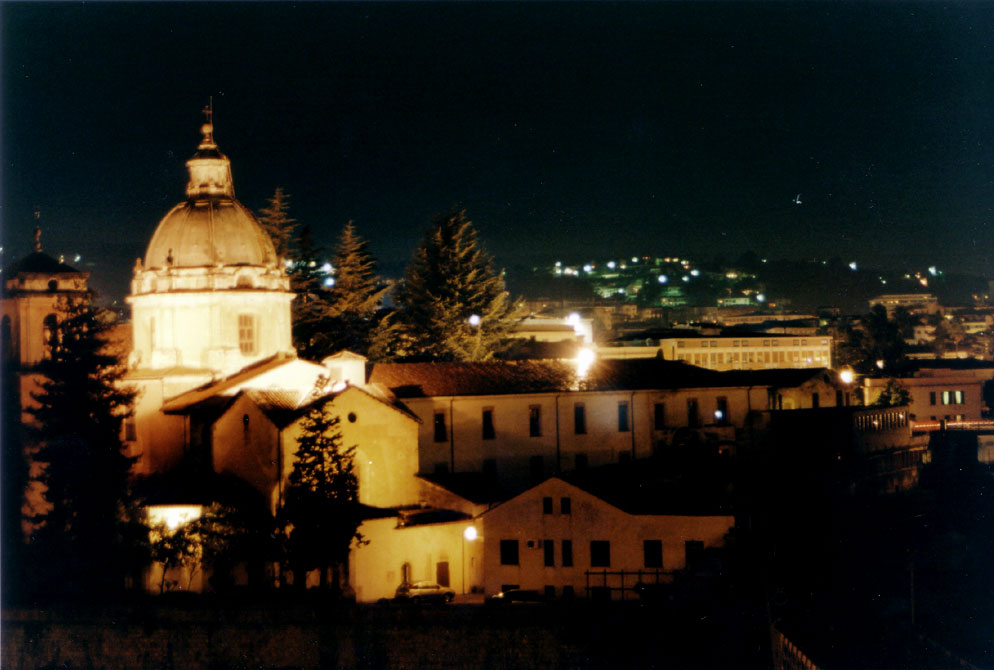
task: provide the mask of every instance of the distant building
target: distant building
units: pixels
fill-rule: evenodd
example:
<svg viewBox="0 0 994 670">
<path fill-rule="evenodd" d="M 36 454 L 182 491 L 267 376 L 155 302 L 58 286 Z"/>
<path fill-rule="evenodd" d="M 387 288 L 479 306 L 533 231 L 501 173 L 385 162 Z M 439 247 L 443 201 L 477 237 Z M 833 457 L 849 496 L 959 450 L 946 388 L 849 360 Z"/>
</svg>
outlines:
<svg viewBox="0 0 994 670">
<path fill-rule="evenodd" d="M 920 314 L 935 314 L 940 310 L 938 300 L 934 295 L 926 294 L 886 294 L 877 296 L 869 300 L 869 306 L 871 310 L 878 305 L 885 307 L 888 317 L 892 317 L 894 312 L 897 308 L 902 307 L 911 313 Z"/>
</svg>

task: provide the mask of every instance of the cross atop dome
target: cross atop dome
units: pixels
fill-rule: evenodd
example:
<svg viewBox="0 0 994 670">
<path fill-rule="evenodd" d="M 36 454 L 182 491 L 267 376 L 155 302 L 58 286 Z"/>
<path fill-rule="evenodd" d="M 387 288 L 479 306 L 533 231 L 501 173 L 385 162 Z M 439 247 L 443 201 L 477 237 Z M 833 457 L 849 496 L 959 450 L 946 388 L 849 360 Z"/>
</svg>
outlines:
<svg viewBox="0 0 994 670">
<path fill-rule="evenodd" d="M 205 117 L 205 122 L 201 129 L 203 137 L 198 149 L 216 149 L 217 146 L 213 138 L 213 124 L 212 120 L 213 114 L 213 105 L 211 96 L 209 103 L 202 111 Z"/>
</svg>

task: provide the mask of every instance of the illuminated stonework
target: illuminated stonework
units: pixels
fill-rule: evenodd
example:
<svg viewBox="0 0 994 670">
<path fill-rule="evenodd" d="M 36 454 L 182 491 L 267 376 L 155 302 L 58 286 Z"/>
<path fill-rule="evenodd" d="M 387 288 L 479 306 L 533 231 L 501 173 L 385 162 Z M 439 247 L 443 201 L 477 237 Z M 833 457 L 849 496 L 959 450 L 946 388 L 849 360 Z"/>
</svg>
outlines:
<svg viewBox="0 0 994 670">
<path fill-rule="evenodd" d="M 278 263 L 273 245 L 250 211 L 235 199 L 229 160 L 216 147 L 211 123 L 202 126 L 203 137 L 195 155 L 187 162 L 189 181 L 186 188 L 187 200 L 175 206 L 160 222 L 148 246 L 144 261 L 136 262 L 129 299 L 133 309 L 133 349 L 129 362 L 131 369 L 160 370 L 177 367 L 226 374 L 276 353 L 292 351 L 289 280 Z"/>
</svg>

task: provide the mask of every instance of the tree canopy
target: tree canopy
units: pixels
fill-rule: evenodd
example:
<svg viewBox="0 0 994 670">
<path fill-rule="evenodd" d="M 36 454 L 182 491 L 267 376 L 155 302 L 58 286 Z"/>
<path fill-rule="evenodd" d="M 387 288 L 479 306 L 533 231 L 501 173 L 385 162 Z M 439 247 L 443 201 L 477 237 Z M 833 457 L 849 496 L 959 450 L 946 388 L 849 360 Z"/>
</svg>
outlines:
<svg viewBox="0 0 994 670">
<path fill-rule="evenodd" d="M 65 574 L 61 576 L 91 588 L 120 587 L 127 569 L 125 527 L 129 520 L 129 475 L 135 458 L 128 456 L 122 437 L 122 423 L 130 413 L 135 392 L 121 384 L 124 367 L 115 355 L 107 352 L 105 334 L 111 322 L 86 300 L 73 300 L 62 303 L 63 318 L 53 331 L 47 357 L 37 368 L 44 376 L 40 392 L 34 394 L 36 405 L 28 410 L 35 420 L 31 435 L 38 448 L 34 459 L 44 466 L 38 479 L 45 487 L 44 498 L 51 507 L 34 520 L 41 523 L 32 541 L 55 559 L 49 568 Z"/>
<path fill-rule="evenodd" d="M 502 274 L 494 270 L 492 260 L 479 243 L 475 229 L 463 210 L 453 210 L 445 214 L 437 215 L 410 263 L 395 296 L 398 309 L 395 321 L 399 336 L 394 345 L 394 353 L 401 357 L 448 361 L 480 361 L 490 359 L 505 348 L 507 339 L 514 324 L 513 306 L 506 293 Z"/>
<path fill-rule="evenodd" d="M 289 216 L 289 195 L 284 192 L 281 187 L 277 187 L 273 195 L 268 200 L 267 206 L 260 210 L 258 220 L 270 238 L 273 244 L 280 263 L 291 258 L 295 241 L 296 220 Z"/>
</svg>

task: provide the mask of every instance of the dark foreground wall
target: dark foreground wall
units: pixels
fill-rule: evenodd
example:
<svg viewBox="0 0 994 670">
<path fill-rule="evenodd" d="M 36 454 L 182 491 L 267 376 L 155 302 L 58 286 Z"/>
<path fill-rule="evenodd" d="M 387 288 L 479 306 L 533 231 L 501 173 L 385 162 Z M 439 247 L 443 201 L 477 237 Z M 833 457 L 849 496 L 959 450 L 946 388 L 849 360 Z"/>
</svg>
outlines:
<svg viewBox="0 0 994 670">
<path fill-rule="evenodd" d="M 8 613 L 3 619 L 2 666 L 5 670 L 63 669 L 132 668 L 144 670 L 246 668 L 314 669 L 319 668 L 562 668 L 578 666 L 576 649 L 558 639 L 554 631 L 533 623 L 519 626 L 482 625 L 466 612 L 420 612 L 358 613 L 354 616 L 249 616 L 227 612 L 158 612 L 142 614 L 128 613 L 125 618 L 111 614 L 95 617 L 53 616 L 37 612 Z"/>
<path fill-rule="evenodd" d="M 622 608 L 529 606 L 501 608 L 460 605 L 420 610 L 389 605 L 325 612 L 298 609 L 184 608 L 145 607 L 95 613 L 10 610 L 4 611 L 0 663 L 5 670 L 67 669 L 216 670 L 232 668 L 303 669 L 502 669 L 636 668 L 696 665 L 716 667 L 762 667 L 769 657 L 757 655 L 756 638 L 741 621 L 681 616 L 636 607 Z"/>
</svg>

